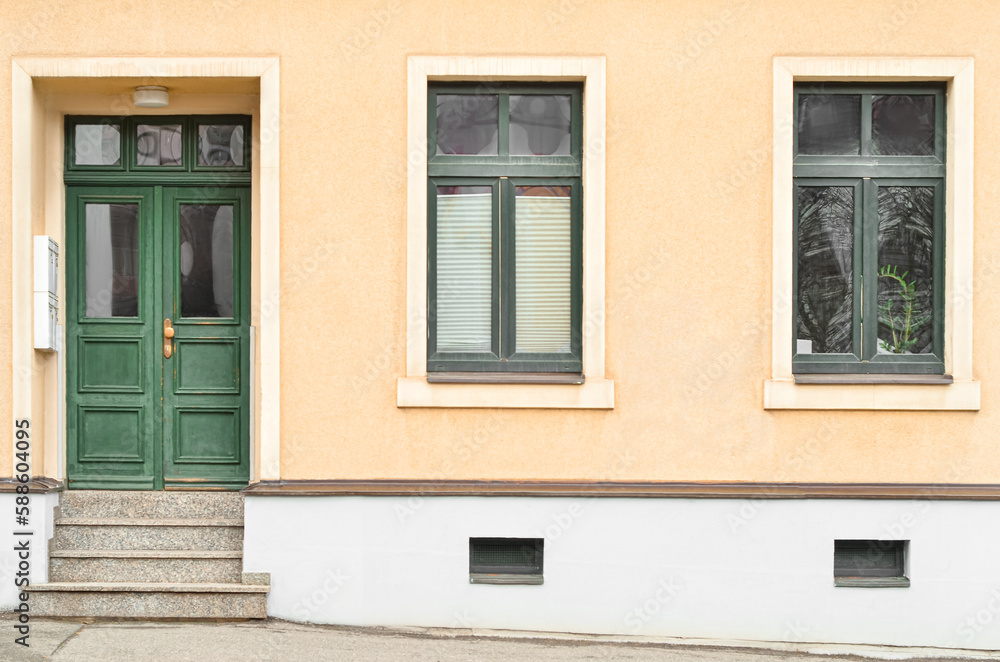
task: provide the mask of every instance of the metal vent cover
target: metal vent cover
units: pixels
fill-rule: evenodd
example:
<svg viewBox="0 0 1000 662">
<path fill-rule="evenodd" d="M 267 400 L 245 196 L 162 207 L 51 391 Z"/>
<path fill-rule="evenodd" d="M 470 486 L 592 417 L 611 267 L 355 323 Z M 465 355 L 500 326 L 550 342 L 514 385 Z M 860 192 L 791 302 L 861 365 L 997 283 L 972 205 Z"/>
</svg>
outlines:
<svg viewBox="0 0 1000 662">
<path fill-rule="evenodd" d="M 543 570 L 543 539 L 537 538 L 469 538 L 470 560 L 470 574 L 496 574 L 541 575 Z"/>
<path fill-rule="evenodd" d="M 904 549 L 906 541 L 896 540 L 835 540 L 834 561 L 834 577 L 903 577 L 905 565 Z"/>
</svg>

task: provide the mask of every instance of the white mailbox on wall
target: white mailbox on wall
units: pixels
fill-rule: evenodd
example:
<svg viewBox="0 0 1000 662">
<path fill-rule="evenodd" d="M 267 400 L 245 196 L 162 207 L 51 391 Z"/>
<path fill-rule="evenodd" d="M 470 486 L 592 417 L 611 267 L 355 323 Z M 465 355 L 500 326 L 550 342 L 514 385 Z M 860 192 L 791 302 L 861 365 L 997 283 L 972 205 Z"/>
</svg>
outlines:
<svg viewBox="0 0 1000 662">
<path fill-rule="evenodd" d="M 33 253 L 34 273 L 33 281 L 34 317 L 34 348 L 40 350 L 53 351 L 57 350 L 58 273 L 58 244 L 48 236 L 35 236 Z"/>
</svg>

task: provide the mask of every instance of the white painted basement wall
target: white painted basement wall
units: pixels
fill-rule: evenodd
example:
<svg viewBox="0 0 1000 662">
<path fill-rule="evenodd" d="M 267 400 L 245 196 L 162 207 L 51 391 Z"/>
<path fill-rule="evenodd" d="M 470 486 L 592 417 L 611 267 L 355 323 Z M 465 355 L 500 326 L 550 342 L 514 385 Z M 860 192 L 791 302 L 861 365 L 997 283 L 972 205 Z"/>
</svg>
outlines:
<svg viewBox="0 0 1000 662">
<path fill-rule="evenodd" d="M 394 626 L 469 627 L 658 636 L 1000 649 L 1000 503 L 959 501 L 785 500 L 447 497 L 247 497 L 244 570 L 271 572 L 272 582 L 267 611 L 274 617 L 315 623 Z M 910 541 L 907 565 L 910 588 L 837 588 L 832 584 L 834 539 L 902 539 Z M 544 537 L 544 584 L 540 586 L 469 585 L 468 537 Z"/>
</svg>

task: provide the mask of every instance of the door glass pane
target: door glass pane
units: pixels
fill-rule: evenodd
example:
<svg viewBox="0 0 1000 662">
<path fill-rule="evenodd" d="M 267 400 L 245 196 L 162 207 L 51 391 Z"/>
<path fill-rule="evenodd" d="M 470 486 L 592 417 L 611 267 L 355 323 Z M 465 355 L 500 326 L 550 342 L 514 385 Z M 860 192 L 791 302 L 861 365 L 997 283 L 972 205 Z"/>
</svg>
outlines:
<svg viewBox="0 0 1000 662">
<path fill-rule="evenodd" d="M 86 317 L 138 317 L 139 271 L 139 249 L 138 204 L 92 204 L 85 206 L 85 265 Z"/>
<path fill-rule="evenodd" d="M 436 242 L 436 344 L 437 352 L 491 352 L 492 328 L 492 186 L 440 186 L 437 193 Z"/>
<path fill-rule="evenodd" d="M 120 165 L 120 124 L 80 124 L 74 128 L 74 164 L 79 165 Z"/>
<path fill-rule="evenodd" d="M 861 95 L 839 95 L 803 94 L 799 96 L 798 121 L 798 153 L 805 155 L 815 154 L 824 155 L 859 155 L 861 130 Z"/>
<path fill-rule="evenodd" d="M 911 354 L 932 352 L 933 310 L 934 188 L 929 186 L 884 186 L 878 188 L 878 308 L 878 352 L 885 354 Z"/>
<path fill-rule="evenodd" d="M 514 155 L 570 155 L 571 99 L 570 95 L 510 95 L 510 153 Z"/>
<path fill-rule="evenodd" d="M 187 318 L 193 317 L 232 318 L 234 311 L 234 254 L 233 227 L 234 211 L 232 205 L 216 205 L 182 204 L 180 208 L 179 231 L 179 264 L 181 287 L 181 316 Z"/>
<path fill-rule="evenodd" d="M 182 165 L 182 125 L 145 125 L 139 124 L 137 128 L 137 166 L 177 166 Z"/>
<path fill-rule="evenodd" d="M 198 125 L 198 166 L 237 167 L 244 165 L 244 129 L 242 125 Z"/>
<path fill-rule="evenodd" d="M 853 243 L 854 187 L 830 186 L 803 186 L 798 189 L 797 284 L 797 329 L 795 354 L 852 353 L 853 285 Z"/>
<path fill-rule="evenodd" d="M 569 186 L 520 186 L 516 188 L 515 207 L 515 225 L 516 351 L 531 353 L 567 353 L 571 351 L 571 202 Z"/>
<path fill-rule="evenodd" d="M 872 95 L 872 153 L 882 155 L 934 155 L 935 97 L 931 95 Z"/>
<path fill-rule="evenodd" d="M 437 94 L 436 127 L 437 154 L 476 155 L 496 155 L 498 142 L 498 95 Z"/>
</svg>

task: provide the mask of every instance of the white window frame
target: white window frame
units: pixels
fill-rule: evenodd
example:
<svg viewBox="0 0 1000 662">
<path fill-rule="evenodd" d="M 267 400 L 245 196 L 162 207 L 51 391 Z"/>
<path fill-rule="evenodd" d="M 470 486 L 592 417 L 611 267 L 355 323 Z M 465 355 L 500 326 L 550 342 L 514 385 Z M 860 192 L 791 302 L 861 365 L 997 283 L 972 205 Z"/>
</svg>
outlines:
<svg viewBox="0 0 1000 662">
<path fill-rule="evenodd" d="M 770 409 L 945 410 L 978 410 L 980 406 L 980 383 L 973 379 L 972 349 L 973 329 L 973 238 L 974 58 L 962 57 L 927 58 L 913 57 L 775 57 L 774 62 L 773 101 L 772 356 L 771 378 L 764 383 L 764 408 Z M 794 84 L 807 81 L 889 82 L 898 81 L 947 81 L 946 249 L 945 254 L 945 372 L 955 378 L 952 384 L 796 384 L 792 371 L 792 341 L 794 296 L 793 269 L 794 252 L 793 185 Z"/>
<path fill-rule="evenodd" d="M 606 62 L 603 56 L 471 57 L 443 56 L 412 56 L 408 58 L 407 139 L 407 275 L 406 376 L 397 380 L 397 405 L 401 407 L 482 407 L 611 409 L 614 405 L 614 382 L 605 377 L 605 216 Z M 582 340 L 584 383 L 579 385 L 559 384 L 449 384 L 427 382 L 427 89 L 430 81 L 475 81 L 479 80 L 510 81 L 583 82 L 583 105 L 583 336 Z"/>
</svg>

